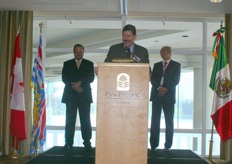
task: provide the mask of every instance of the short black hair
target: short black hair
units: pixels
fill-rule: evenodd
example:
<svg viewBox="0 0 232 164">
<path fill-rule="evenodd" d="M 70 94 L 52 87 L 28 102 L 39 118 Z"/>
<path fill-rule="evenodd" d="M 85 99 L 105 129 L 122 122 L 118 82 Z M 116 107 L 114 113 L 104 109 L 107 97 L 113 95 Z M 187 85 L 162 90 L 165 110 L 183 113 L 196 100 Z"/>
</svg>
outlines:
<svg viewBox="0 0 232 164">
<path fill-rule="evenodd" d="M 80 44 L 76 44 L 76 46 L 75 44 L 73 49 L 74 51 L 76 47 L 80 47 L 84 50 L 85 50 L 84 46 Z"/>
<path fill-rule="evenodd" d="M 122 32 L 127 31 L 131 31 L 133 35 L 136 35 L 136 27 L 130 24 L 126 24 L 128 25 L 125 25 L 122 31 Z"/>
</svg>

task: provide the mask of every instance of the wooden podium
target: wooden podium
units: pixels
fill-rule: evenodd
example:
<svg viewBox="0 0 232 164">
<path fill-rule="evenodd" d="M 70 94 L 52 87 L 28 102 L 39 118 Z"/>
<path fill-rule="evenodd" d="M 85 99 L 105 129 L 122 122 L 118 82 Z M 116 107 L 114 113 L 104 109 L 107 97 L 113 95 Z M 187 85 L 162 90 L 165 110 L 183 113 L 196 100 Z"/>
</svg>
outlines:
<svg viewBox="0 0 232 164">
<path fill-rule="evenodd" d="M 98 82 L 97 105 L 97 115 L 96 138 L 96 151 L 95 164 L 147 164 L 148 122 L 148 114 L 149 92 L 150 69 L 149 64 L 123 63 L 98 63 Z"/>
</svg>

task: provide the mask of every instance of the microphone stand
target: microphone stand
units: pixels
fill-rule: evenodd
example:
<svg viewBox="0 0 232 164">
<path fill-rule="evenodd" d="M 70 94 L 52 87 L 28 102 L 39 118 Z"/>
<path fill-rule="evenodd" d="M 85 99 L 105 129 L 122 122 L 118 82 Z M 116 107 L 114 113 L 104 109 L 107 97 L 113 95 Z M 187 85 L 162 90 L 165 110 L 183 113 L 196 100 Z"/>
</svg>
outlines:
<svg viewBox="0 0 232 164">
<path fill-rule="evenodd" d="M 133 62 L 140 63 L 141 61 L 141 60 L 137 55 L 133 54 L 130 50 L 130 48 L 126 47 L 125 46 L 126 52 L 127 55 L 128 53 L 128 58 L 131 58 L 135 61 Z"/>
</svg>

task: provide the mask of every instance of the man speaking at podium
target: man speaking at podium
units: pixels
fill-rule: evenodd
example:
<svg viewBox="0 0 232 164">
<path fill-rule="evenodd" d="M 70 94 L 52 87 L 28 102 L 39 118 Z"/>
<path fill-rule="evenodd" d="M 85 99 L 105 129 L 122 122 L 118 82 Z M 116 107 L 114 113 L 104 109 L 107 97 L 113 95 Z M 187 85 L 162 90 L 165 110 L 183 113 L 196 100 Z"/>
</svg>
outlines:
<svg viewBox="0 0 232 164">
<path fill-rule="evenodd" d="M 124 61 L 130 61 L 136 63 L 149 63 L 149 57 L 148 50 L 145 48 L 141 46 L 134 43 L 135 40 L 137 35 L 136 34 L 136 29 L 134 25 L 129 24 L 125 26 L 124 27 L 122 31 L 122 43 L 119 43 L 111 46 L 107 55 L 105 62 L 114 62 L 114 60 L 118 59 L 119 62 L 121 58 L 122 63 Z"/>
</svg>

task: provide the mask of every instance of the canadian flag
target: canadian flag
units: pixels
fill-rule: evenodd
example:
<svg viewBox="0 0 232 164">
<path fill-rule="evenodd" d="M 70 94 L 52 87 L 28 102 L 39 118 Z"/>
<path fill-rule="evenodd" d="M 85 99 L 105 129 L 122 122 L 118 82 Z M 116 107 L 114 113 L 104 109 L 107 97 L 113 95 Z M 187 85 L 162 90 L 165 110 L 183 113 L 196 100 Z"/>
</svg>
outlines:
<svg viewBox="0 0 232 164">
<path fill-rule="evenodd" d="M 11 94 L 10 101 L 10 132 L 12 139 L 12 147 L 14 147 L 17 151 L 18 149 L 18 143 L 23 140 L 27 138 L 26 125 L 25 107 L 24 92 L 24 86 L 22 70 L 21 47 L 20 49 L 20 33 L 18 33 L 16 37 L 14 49 L 12 62 L 11 77 L 11 85 L 10 90 Z"/>
</svg>

